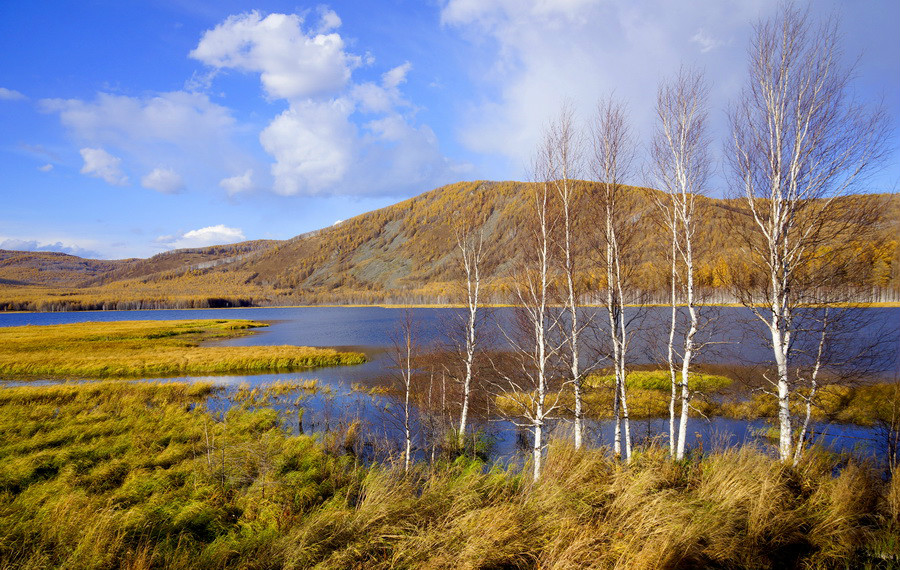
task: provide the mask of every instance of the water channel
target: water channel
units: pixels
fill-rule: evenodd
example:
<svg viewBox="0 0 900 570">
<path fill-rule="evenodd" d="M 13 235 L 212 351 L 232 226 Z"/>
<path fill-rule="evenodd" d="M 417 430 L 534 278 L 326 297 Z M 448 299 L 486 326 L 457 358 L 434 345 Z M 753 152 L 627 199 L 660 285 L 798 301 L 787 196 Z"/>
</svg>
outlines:
<svg viewBox="0 0 900 570">
<path fill-rule="evenodd" d="M 326 347 L 365 352 L 370 361 L 362 365 L 273 374 L 175 378 L 169 380 L 206 381 L 231 389 L 241 385 L 259 386 L 282 380 L 316 380 L 332 389 L 331 395 L 312 396 L 303 404 L 310 409 L 309 425 L 324 424 L 346 413 L 370 417 L 392 406 L 388 397 L 373 398 L 351 390 L 352 385 L 372 386 L 388 383 L 396 376 L 391 356 L 395 339 L 399 338 L 403 309 L 376 307 L 297 307 L 289 308 L 246 308 L 224 309 L 37 313 L 0 313 L 0 326 L 43 325 L 96 321 L 203 319 L 250 319 L 268 322 L 270 326 L 251 335 L 219 342 L 224 345 L 289 345 Z M 704 311 L 710 345 L 703 356 L 707 362 L 748 366 L 766 363 L 768 355 L 760 322 L 745 308 L 711 308 Z M 871 347 L 871 356 L 865 359 L 868 376 L 882 380 L 900 379 L 900 346 L 896 332 L 900 321 L 900 308 L 855 309 L 854 329 L 847 334 L 842 348 L 847 351 L 849 345 Z M 696 446 L 738 444 L 753 440 L 766 425 L 765 420 L 745 421 L 715 417 L 693 419 L 688 432 L 694 434 Z M 659 307 L 632 314 L 636 328 L 642 331 L 631 345 L 634 363 L 660 362 L 662 332 L 667 332 L 668 309 Z M 423 349 L 435 348 L 449 341 L 446 331 L 452 329 L 460 311 L 447 308 L 416 308 L 411 310 L 418 344 Z M 874 448 L 872 429 L 838 423 L 816 426 L 821 442 L 843 450 Z M 482 423 L 494 442 L 494 453 L 501 457 L 513 455 L 523 444 L 522 435 L 511 423 L 493 417 Z M 494 348 L 502 348 L 514 329 L 515 315 L 513 308 L 492 309 L 482 335 Z M 667 432 L 666 419 L 633 421 L 635 439 L 653 438 Z M 590 439 L 597 445 L 612 443 L 612 421 L 599 421 L 589 425 Z M 381 419 L 382 430 L 391 422 Z M 565 422 L 560 422 L 559 429 L 567 429 Z"/>
</svg>

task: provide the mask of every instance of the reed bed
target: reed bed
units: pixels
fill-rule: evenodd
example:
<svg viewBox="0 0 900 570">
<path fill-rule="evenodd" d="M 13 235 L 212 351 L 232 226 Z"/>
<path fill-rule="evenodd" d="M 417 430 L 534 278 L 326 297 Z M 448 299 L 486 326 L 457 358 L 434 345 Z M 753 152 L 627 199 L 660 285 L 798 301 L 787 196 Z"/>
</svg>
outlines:
<svg viewBox="0 0 900 570">
<path fill-rule="evenodd" d="M 85 323 L 43 326 L 0 327 L 0 376 L 15 377 L 33 377 L 37 376 L 97 378 L 160 377 L 193 374 L 218 374 L 246 372 L 286 371 L 315 367 L 360 364 L 366 360 L 362 353 L 340 352 L 332 349 L 289 346 L 254 346 L 242 347 L 204 346 L 202 342 L 248 334 L 251 329 L 267 326 L 263 323 L 245 320 L 187 320 L 183 321 L 128 321 L 108 323 Z"/>
<path fill-rule="evenodd" d="M 531 484 L 527 465 L 491 466 L 468 458 L 416 464 L 407 475 L 393 462 L 365 466 L 346 446 L 328 446 L 328 436 L 289 435 L 275 410 L 257 405 L 292 388 L 284 385 L 249 397 L 237 396 L 228 414 L 211 415 L 203 405 L 215 388 L 206 384 L 105 383 L 0 389 L 0 568 L 325 568 L 693 569 L 698 568 L 886 568 L 900 565 L 900 485 L 868 464 L 818 450 L 794 468 L 753 447 L 731 448 L 674 462 L 658 447 L 640 448 L 630 465 L 617 462 L 602 450 L 576 450 L 562 440 L 550 444 L 541 481 Z"/>
</svg>

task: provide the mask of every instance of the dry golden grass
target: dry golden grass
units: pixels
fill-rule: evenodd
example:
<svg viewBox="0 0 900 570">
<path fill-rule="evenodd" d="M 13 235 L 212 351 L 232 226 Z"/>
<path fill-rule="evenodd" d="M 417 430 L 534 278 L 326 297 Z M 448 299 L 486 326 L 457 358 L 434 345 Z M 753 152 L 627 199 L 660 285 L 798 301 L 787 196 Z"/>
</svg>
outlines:
<svg viewBox="0 0 900 570">
<path fill-rule="evenodd" d="M 0 327 L 0 376 L 102 377 L 158 377 L 189 374 L 219 374 L 241 372 L 282 371 L 322 366 L 364 363 L 366 357 L 359 353 L 339 352 L 332 349 L 286 346 L 218 347 L 201 345 L 205 340 L 226 338 L 248 333 L 249 329 L 268 325 L 246 320 L 197 320 L 193 321 L 131 321 L 40 326 Z"/>
<path fill-rule="evenodd" d="M 289 435 L 280 425 L 278 413 L 259 404 L 285 395 L 290 386 L 231 395 L 234 406 L 224 417 L 207 414 L 202 404 L 213 389 L 210 385 L 106 383 L 0 389 L 0 568 L 248 568 L 343 569 L 450 568 L 692 570 L 700 568 L 890 568 L 889 560 L 900 560 L 900 478 L 886 482 L 870 465 L 814 451 L 795 469 L 752 447 L 730 449 L 674 463 L 660 448 L 638 449 L 630 465 L 617 462 L 600 449 L 575 450 L 565 441 L 550 442 L 541 479 L 532 484 L 528 465 L 492 466 L 464 458 L 432 465 L 417 463 L 408 475 L 392 463 L 365 465 L 336 448 L 331 452 L 315 437 Z"/>
</svg>

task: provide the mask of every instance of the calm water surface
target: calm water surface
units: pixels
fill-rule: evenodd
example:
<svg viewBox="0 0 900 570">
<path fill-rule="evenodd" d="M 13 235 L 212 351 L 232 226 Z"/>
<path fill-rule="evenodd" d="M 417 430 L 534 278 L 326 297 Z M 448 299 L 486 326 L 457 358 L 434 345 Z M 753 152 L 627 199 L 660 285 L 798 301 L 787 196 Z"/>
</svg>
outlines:
<svg viewBox="0 0 900 570">
<path fill-rule="evenodd" d="M 266 384 L 276 380 L 316 379 L 335 388 L 336 398 L 314 397 L 307 402 L 319 415 L 320 421 L 328 421 L 327 416 L 340 410 L 327 410 L 328 405 L 354 409 L 360 414 L 372 413 L 367 404 L 348 390 L 354 384 L 382 383 L 393 375 L 390 354 L 401 329 L 402 309 L 374 307 L 296 307 L 292 308 L 266 308 L 40 313 L 0 313 L 0 326 L 39 325 L 137 320 L 214 319 L 250 319 L 269 322 L 270 326 L 249 336 L 223 341 L 218 344 L 236 346 L 259 345 L 290 345 L 341 348 L 366 352 L 370 362 L 357 366 L 326 368 L 294 373 L 180 378 L 172 380 L 206 381 L 225 386 Z M 706 310 L 708 340 L 714 341 L 706 357 L 709 362 L 744 364 L 764 363 L 768 356 L 759 322 L 744 308 L 720 308 Z M 878 343 L 878 356 L 868 366 L 886 379 L 900 378 L 900 344 L 897 339 L 897 329 L 900 324 L 900 308 L 857 309 L 866 321 L 853 335 L 854 342 L 866 344 Z M 765 423 L 715 418 L 693 421 L 689 432 L 696 432 L 697 445 L 708 446 L 743 442 L 753 438 L 756 431 L 765 427 Z M 444 331 L 451 327 L 460 311 L 446 308 L 411 308 L 420 347 L 434 347 L 448 341 Z M 846 449 L 865 445 L 872 435 L 869 430 L 854 426 L 819 426 L 824 442 Z M 503 330 L 511 332 L 514 315 L 513 309 L 495 309 L 483 336 L 498 346 L 505 345 Z M 502 454 L 512 453 L 521 439 L 512 425 L 506 422 L 490 422 L 489 429 L 497 440 L 497 450 Z M 658 361 L 662 340 L 636 340 L 632 349 L 637 362 Z M 670 312 L 664 308 L 654 308 L 636 316 L 645 330 L 664 330 Z M 634 421 L 633 433 L 636 439 L 659 436 L 667 431 L 666 420 Z M 592 439 L 599 444 L 611 444 L 612 422 L 600 422 L 591 427 Z"/>
</svg>

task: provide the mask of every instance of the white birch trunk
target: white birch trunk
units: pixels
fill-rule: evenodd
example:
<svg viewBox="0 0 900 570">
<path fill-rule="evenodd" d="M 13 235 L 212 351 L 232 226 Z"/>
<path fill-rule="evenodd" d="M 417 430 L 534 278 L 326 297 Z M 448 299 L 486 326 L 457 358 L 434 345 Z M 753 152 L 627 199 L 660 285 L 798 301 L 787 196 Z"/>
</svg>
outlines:
<svg viewBox="0 0 900 570">
<path fill-rule="evenodd" d="M 676 459 L 680 460 L 684 458 L 690 403 L 689 373 L 694 351 L 694 338 L 698 330 L 698 316 L 695 304 L 694 293 L 693 234 L 693 209 L 692 198 L 685 192 L 682 196 L 682 215 L 681 220 L 684 233 L 684 258 L 686 302 L 689 319 L 688 331 L 685 336 L 681 375 L 681 417 L 679 427 L 679 438 Z"/>
<path fill-rule="evenodd" d="M 652 152 L 656 176 L 661 186 L 668 194 L 669 200 L 657 199 L 671 233 L 672 244 L 671 289 L 672 309 L 669 344 L 669 364 L 672 387 L 670 406 L 670 450 L 676 459 L 684 459 L 691 395 L 689 379 L 692 360 L 697 349 L 695 338 L 699 328 L 694 282 L 694 235 L 695 195 L 703 191 L 709 171 L 708 140 L 705 125 L 707 88 L 701 73 L 682 69 L 672 82 L 660 86 L 657 96 L 658 131 L 653 141 Z M 680 281 L 688 318 L 688 327 L 680 344 L 681 360 L 680 379 L 676 380 L 676 368 L 674 343 L 677 314 L 676 285 Z M 675 421 L 676 397 L 680 406 L 680 419 Z"/>
<path fill-rule="evenodd" d="M 411 463 L 412 438 L 410 420 L 410 405 L 412 370 L 411 360 L 412 346 L 412 334 L 411 330 L 407 330 L 405 336 L 405 356 L 404 385 L 405 389 L 404 400 L 404 471 L 408 473 Z"/>
<path fill-rule="evenodd" d="M 458 435 L 458 445 L 464 446 L 467 428 L 473 376 L 474 361 L 477 345 L 476 329 L 481 281 L 480 271 L 483 249 L 483 238 L 480 228 L 477 236 L 473 236 L 471 228 L 468 232 L 457 232 L 457 241 L 461 254 L 463 267 L 466 278 L 467 317 L 465 335 L 465 354 L 464 358 L 465 374 L 463 380 L 463 399 L 460 415 Z"/>
<path fill-rule="evenodd" d="M 579 341 L 581 325 L 578 314 L 578 293 L 576 289 L 576 255 L 574 243 L 575 233 L 574 229 L 575 213 L 573 209 L 574 183 L 582 168 L 582 141 L 574 126 L 574 112 L 572 104 L 566 101 L 562 106 L 559 116 L 546 133 L 549 164 L 548 173 L 556 189 L 562 217 L 561 260 L 566 287 L 564 305 L 569 318 L 566 336 L 569 354 L 569 381 L 572 385 L 574 394 L 574 444 L 576 448 L 582 447 L 584 430 L 583 381 L 579 360 Z"/>
<path fill-rule="evenodd" d="M 570 321 L 569 326 L 570 378 L 573 385 L 574 395 L 574 444 L 576 449 L 581 448 L 583 443 L 584 419 L 582 384 L 581 372 L 579 366 L 579 324 L 577 310 L 577 300 L 574 283 L 575 273 L 574 262 L 572 254 L 570 216 L 570 194 L 571 190 L 568 186 L 568 180 L 563 180 L 566 187 L 563 195 L 564 229 L 564 259 L 567 285 L 567 307 Z"/>
<path fill-rule="evenodd" d="M 627 400 L 626 371 L 628 335 L 625 312 L 625 274 L 623 270 L 623 235 L 619 232 L 626 232 L 628 212 L 623 209 L 621 180 L 626 174 L 633 156 L 634 146 L 628 126 L 624 107 L 609 98 L 598 105 L 598 119 L 593 132 L 594 154 L 594 172 L 601 184 L 604 211 L 601 212 L 603 225 L 604 260 L 606 271 L 606 301 L 612 362 L 615 380 L 614 397 L 614 418 L 615 424 L 614 453 L 627 461 L 631 459 L 632 443 Z"/>
<path fill-rule="evenodd" d="M 623 457 L 622 450 L 621 420 L 622 398 L 622 383 L 620 363 L 620 355 L 621 347 L 618 341 L 619 320 L 622 307 L 618 305 L 616 293 L 614 263 L 615 256 L 614 239 L 614 231 L 612 225 L 612 214 L 611 193 L 607 187 L 606 233 L 607 302 L 606 302 L 609 325 L 610 340 L 613 353 L 614 389 L 614 452 L 617 457 Z"/>
<path fill-rule="evenodd" d="M 670 289 L 671 311 L 670 327 L 668 341 L 667 360 L 669 367 L 671 390 L 669 405 L 669 441 L 670 457 L 675 458 L 679 434 L 676 421 L 677 377 L 677 369 L 675 357 L 674 344 L 677 322 L 677 299 L 676 292 L 678 275 L 677 274 L 677 229 L 673 219 L 671 225 L 672 234 L 671 265 L 670 271 L 671 285 Z"/>
<path fill-rule="evenodd" d="M 618 321 L 616 331 L 618 349 L 617 354 L 620 387 L 621 393 L 620 397 L 623 416 L 624 440 L 625 461 L 630 463 L 632 452 L 632 441 L 630 427 L 630 421 L 627 402 L 626 379 L 627 381 L 626 358 L 628 339 L 626 327 L 625 300 L 621 262 L 621 254 L 619 250 L 618 237 L 614 235 L 613 237 L 616 248 L 615 263 L 615 270 L 617 303 L 620 308 L 618 314 Z"/>
<path fill-rule="evenodd" d="M 825 346 L 827 338 L 828 324 L 828 309 L 826 306 L 824 313 L 821 332 L 814 364 L 810 376 L 810 391 L 806 399 L 804 420 L 798 435 L 794 453 L 794 465 L 799 464 L 805 446 L 805 442 L 811 418 L 813 402 L 817 392 L 818 386 L 818 374 L 822 366 Z"/>
<path fill-rule="evenodd" d="M 533 456 L 534 469 L 533 476 L 535 482 L 540 477 L 543 448 L 543 429 L 545 418 L 545 402 L 547 390 L 547 366 L 548 362 L 547 345 L 547 310 L 549 279 L 549 250 L 550 242 L 548 212 L 548 197 L 545 185 L 540 206 L 540 230 L 539 284 L 534 322 L 535 326 L 536 362 L 537 397 L 535 405 L 533 435 L 534 439 Z"/>
</svg>

